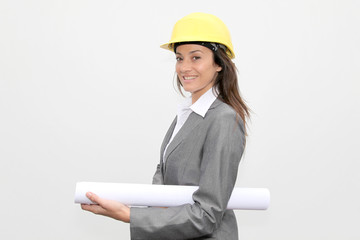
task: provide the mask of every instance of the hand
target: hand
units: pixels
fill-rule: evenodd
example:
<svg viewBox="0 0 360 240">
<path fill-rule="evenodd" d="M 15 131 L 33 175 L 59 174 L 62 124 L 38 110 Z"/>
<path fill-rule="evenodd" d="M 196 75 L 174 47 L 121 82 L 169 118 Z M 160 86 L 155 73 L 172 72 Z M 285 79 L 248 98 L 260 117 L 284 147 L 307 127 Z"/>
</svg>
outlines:
<svg viewBox="0 0 360 240">
<path fill-rule="evenodd" d="M 130 208 L 127 206 L 119 202 L 112 200 L 108 200 L 100 198 L 100 197 L 93 193 L 87 191 L 86 195 L 91 201 L 95 203 L 94 205 L 83 204 L 81 204 L 81 208 L 84 210 L 89 211 L 95 214 L 101 215 L 109 217 L 128 223 L 130 222 Z"/>
</svg>

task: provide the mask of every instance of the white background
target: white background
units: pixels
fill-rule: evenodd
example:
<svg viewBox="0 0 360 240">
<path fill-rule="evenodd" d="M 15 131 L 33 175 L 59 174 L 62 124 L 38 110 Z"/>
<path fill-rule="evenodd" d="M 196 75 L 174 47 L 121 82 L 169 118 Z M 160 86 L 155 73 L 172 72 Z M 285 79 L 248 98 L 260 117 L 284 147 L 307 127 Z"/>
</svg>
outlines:
<svg viewBox="0 0 360 240">
<path fill-rule="evenodd" d="M 175 115 L 177 102 L 181 100 L 173 85 L 175 59 L 173 53 L 159 48 L 160 44 L 168 42 L 175 21 L 190 13 L 200 11 L 214 14 L 221 18 L 231 31 L 237 56 L 234 61 L 238 67 L 241 92 L 253 111 L 247 147 L 239 172 L 237 187 L 268 187 L 273 199 L 268 211 L 236 211 L 241 239 L 300 239 L 359 239 L 360 208 L 359 143 L 360 126 L 360 1 L 311 0 L 187 1 L 161 1 L 17 0 L 0 0 L 0 239 L 129 239 L 129 225 L 83 211 L 73 202 L 75 183 L 79 181 L 150 183 L 158 161 L 160 145 L 167 129 Z"/>
</svg>

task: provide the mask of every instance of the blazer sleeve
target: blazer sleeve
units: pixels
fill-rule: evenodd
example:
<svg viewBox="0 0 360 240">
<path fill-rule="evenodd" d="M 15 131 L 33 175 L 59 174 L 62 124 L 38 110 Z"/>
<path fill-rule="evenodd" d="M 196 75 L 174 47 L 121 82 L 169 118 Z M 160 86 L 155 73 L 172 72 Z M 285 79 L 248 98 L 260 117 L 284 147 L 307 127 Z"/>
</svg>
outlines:
<svg viewBox="0 0 360 240">
<path fill-rule="evenodd" d="M 220 225 L 230 197 L 235 184 L 239 164 L 244 148 L 244 128 L 241 121 L 237 120 L 233 111 L 228 111 L 217 116 L 213 122 L 209 125 L 204 142 L 200 169 L 201 173 L 199 188 L 193 195 L 194 204 L 187 204 L 175 207 L 163 208 L 131 208 L 130 221 L 130 225 L 131 239 L 188 239 L 195 238 L 212 234 Z"/>
</svg>

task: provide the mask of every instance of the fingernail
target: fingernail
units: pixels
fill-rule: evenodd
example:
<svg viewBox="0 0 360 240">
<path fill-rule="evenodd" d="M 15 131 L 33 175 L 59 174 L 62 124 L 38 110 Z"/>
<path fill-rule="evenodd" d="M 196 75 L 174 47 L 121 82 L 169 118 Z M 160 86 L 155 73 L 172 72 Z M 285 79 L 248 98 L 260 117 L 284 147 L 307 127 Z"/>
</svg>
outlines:
<svg viewBox="0 0 360 240">
<path fill-rule="evenodd" d="M 87 192 L 86 196 L 89 197 L 93 196 L 92 195 L 92 193 L 91 192 Z"/>
</svg>

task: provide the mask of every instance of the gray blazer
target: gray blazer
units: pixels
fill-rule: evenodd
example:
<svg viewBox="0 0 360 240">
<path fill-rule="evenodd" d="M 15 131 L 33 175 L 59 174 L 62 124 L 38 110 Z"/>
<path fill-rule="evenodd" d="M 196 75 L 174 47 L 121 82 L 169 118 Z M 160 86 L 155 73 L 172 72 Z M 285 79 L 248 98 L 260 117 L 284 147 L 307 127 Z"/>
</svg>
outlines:
<svg viewBox="0 0 360 240">
<path fill-rule="evenodd" d="M 130 223 L 131 239 L 154 239 L 159 240 L 172 239 L 207 239 L 234 240 L 238 239 L 237 224 L 233 210 L 226 210 L 227 204 L 235 184 L 239 164 L 244 148 L 245 137 L 243 124 L 241 118 L 236 118 L 236 113 L 231 107 L 217 99 L 210 107 L 204 118 L 193 112 L 169 145 L 165 155 L 166 160 L 163 164 L 163 153 L 166 146 L 169 141 L 176 124 L 176 117 L 171 125 L 165 137 L 161 147 L 160 158 L 153 180 L 153 184 L 180 185 L 195 185 L 200 187 L 193 195 L 194 204 L 187 204 L 175 207 L 163 208 L 150 207 L 146 208 L 131 208 Z"/>
</svg>

